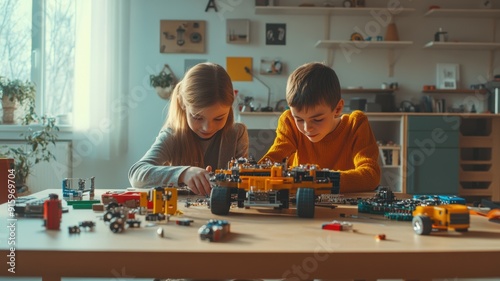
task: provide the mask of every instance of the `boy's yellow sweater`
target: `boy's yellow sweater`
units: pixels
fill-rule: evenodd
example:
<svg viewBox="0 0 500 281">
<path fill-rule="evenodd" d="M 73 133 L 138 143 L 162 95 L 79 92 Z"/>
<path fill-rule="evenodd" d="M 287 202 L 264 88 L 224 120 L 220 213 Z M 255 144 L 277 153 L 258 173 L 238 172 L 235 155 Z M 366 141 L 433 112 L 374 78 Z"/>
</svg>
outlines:
<svg viewBox="0 0 500 281">
<path fill-rule="evenodd" d="M 301 164 L 317 164 L 321 168 L 326 168 L 341 171 L 340 184 L 340 193 L 372 191 L 379 185 L 381 175 L 378 163 L 379 149 L 367 118 L 362 111 L 354 111 L 350 114 L 342 114 L 341 121 L 337 128 L 317 143 L 312 142 L 298 130 L 289 109 L 280 116 L 276 131 L 277 135 L 273 145 L 260 161 L 262 162 L 267 158 L 274 162 L 281 162 L 285 157 L 290 157 L 289 162 L 294 166 Z"/>
</svg>

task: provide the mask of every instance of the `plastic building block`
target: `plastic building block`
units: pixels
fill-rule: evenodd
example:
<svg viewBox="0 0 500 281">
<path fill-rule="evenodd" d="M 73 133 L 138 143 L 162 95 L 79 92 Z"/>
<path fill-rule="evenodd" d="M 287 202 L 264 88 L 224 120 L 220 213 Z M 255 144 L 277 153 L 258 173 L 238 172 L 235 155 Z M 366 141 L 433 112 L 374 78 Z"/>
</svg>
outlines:
<svg viewBox="0 0 500 281">
<path fill-rule="evenodd" d="M 348 222 L 344 222 L 335 221 L 331 222 L 322 224 L 322 229 L 329 230 L 341 231 L 346 230 L 352 230 L 352 223 Z"/>
<path fill-rule="evenodd" d="M 59 230 L 62 217 L 62 207 L 61 200 L 59 199 L 57 194 L 49 194 L 49 199 L 45 200 L 44 205 L 44 225 L 47 230 Z"/>
<path fill-rule="evenodd" d="M 96 226 L 95 222 L 91 221 L 83 221 L 79 223 L 79 227 L 83 228 L 92 229 Z"/>
<path fill-rule="evenodd" d="M 413 213 L 412 225 L 416 234 L 423 235 L 429 235 L 433 229 L 440 230 L 444 230 L 453 229 L 459 232 L 464 232 L 468 230 L 470 223 L 470 215 L 467 206 L 459 204 L 448 204 L 450 205 L 427 206 L 417 206 Z"/>
<path fill-rule="evenodd" d="M 69 234 L 80 234 L 81 231 L 79 226 L 75 225 L 76 226 L 69 226 L 68 228 Z"/>
<path fill-rule="evenodd" d="M 179 225 L 186 226 L 190 226 L 193 221 L 194 223 L 194 220 L 190 219 L 183 219 L 179 220 L 176 220 L 176 224 Z"/>
<path fill-rule="evenodd" d="M 207 240 L 211 242 L 215 242 L 219 241 L 230 232 L 230 225 L 228 221 L 224 220 L 216 220 L 212 219 L 208 221 L 208 223 L 200 227 L 198 231 L 201 240 Z"/>
<path fill-rule="evenodd" d="M 258 207 L 271 207 L 279 209 L 288 209 L 291 197 L 295 197 L 297 212 L 297 217 L 314 218 L 315 198 L 321 194 L 339 194 L 340 172 L 320 168 L 316 165 L 303 165 L 287 169 L 286 160 L 281 163 L 273 163 L 255 164 L 245 159 L 231 160 L 228 165 L 228 169 L 216 170 L 211 180 L 215 185 L 211 192 L 210 201 L 210 208 L 212 213 L 218 215 L 228 215 L 232 202 L 236 202 L 239 208 Z"/>
</svg>

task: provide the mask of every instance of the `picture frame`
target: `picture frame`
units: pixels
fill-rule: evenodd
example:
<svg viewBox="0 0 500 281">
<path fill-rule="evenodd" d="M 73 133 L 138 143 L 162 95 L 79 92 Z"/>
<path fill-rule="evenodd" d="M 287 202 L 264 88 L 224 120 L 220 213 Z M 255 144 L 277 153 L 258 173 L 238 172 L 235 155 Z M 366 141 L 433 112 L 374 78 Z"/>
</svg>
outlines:
<svg viewBox="0 0 500 281">
<path fill-rule="evenodd" d="M 160 53 L 205 53 L 206 32 L 206 21 L 198 20 L 160 20 Z"/>
<path fill-rule="evenodd" d="M 273 23 L 266 23 L 266 45 L 286 45 L 286 24 L 282 23 L 277 24 Z"/>
<path fill-rule="evenodd" d="M 436 89 L 457 89 L 460 80 L 459 75 L 459 64 L 443 63 L 439 63 L 436 67 Z"/>
<path fill-rule="evenodd" d="M 248 44 L 250 41 L 250 20 L 246 19 L 226 19 L 226 43 L 231 44 Z"/>
</svg>

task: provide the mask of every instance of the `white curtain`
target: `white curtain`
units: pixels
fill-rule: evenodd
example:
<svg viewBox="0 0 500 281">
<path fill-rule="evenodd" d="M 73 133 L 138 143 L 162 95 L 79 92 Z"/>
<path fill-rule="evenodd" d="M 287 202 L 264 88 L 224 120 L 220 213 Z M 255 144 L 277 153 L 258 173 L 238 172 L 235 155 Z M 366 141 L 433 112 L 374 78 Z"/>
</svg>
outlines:
<svg viewBox="0 0 500 281">
<path fill-rule="evenodd" d="M 77 35 L 75 51 L 76 56 L 75 71 L 75 78 L 74 129 L 74 151 L 84 158 L 110 159 L 126 150 L 127 144 L 127 118 L 128 112 L 127 108 L 129 64 L 129 34 L 130 0 L 77 0 Z"/>
</svg>

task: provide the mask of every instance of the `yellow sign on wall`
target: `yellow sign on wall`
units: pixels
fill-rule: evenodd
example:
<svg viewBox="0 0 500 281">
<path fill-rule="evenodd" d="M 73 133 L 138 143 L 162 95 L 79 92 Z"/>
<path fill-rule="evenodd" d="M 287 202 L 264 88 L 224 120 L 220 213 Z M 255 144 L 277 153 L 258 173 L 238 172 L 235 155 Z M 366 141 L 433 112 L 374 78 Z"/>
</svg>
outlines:
<svg viewBox="0 0 500 281">
<path fill-rule="evenodd" d="M 226 60 L 226 69 L 232 81 L 252 81 L 253 79 L 251 75 L 245 71 L 245 67 L 247 67 L 251 72 L 252 70 L 252 57 L 227 57 Z"/>
</svg>

